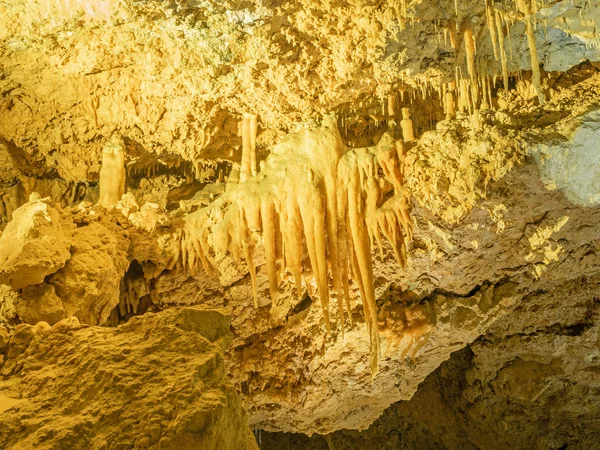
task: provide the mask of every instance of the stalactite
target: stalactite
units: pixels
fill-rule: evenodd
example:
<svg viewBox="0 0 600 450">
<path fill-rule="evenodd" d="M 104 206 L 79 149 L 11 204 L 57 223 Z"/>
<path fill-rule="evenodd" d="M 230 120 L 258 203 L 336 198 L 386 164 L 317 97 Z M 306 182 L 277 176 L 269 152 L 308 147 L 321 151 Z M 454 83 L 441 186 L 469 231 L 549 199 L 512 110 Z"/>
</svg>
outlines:
<svg viewBox="0 0 600 450">
<path fill-rule="evenodd" d="M 510 25 L 508 20 L 505 20 L 506 29 L 506 33 L 508 38 L 509 56 L 509 59 L 512 65 L 514 59 L 513 55 L 513 51 L 511 35 L 510 30 Z"/>
<path fill-rule="evenodd" d="M 469 111 L 470 107 L 468 88 L 468 84 L 467 80 L 461 79 L 459 85 L 459 94 L 458 103 L 459 111 L 463 113 Z"/>
<path fill-rule="evenodd" d="M 517 0 L 517 7 L 524 16 L 523 20 L 524 20 L 526 27 L 526 33 L 531 60 L 532 72 L 532 82 L 540 104 L 544 104 L 545 97 L 541 87 L 541 77 L 540 66 L 537 51 L 534 28 L 533 7 L 531 2 L 535 3 L 535 0 Z"/>
<path fill-rule="evenodd" d="M 486 76 L 485 79 L 486 88 L 487 92 L 487 96 L 489 101 L 490 108 L 494 108 L 493 96 L 492 89 L 493 86 L 491 80 L 490 82 L 490 78 Z"/>
<path fill-rule="evenodd" d="M 496 19 L 496 23 L 498 30 L 498 37 L 501 63 L 503 80 L 503 85 L 506 92 L 509 88 L 508 79 L 508 66 L 505 47 L 504 34 L 502 26 L 502 18 L 499 11 L 495 12 Z"/>
<path fill-rule="evenodd" d="M 228 255 L 237 261 L 243 258 L 248 265 L 257 306 L 256 272 L 253 259 L 255 245 L 262 240 L 265 251 L 266 267 L 272 301 L 276 301 L 282 276 L 289 271 L 295 282 L 297 298 L 302 298 L 304 286 L 308 289 L 314 278 L 321 301 L 326 331 L 330 332 L 329 305 L 330 295 L 337 298 L 339 321 L 343 333 L 346 313 L 352 324 L 349 278 L 358 286 L 363 304 L 363 311 L 371 342 L 371 366 L 374 375 L 378 371 L 379 343 L 371 250 L 371 243 L 383 247 L 382 234 L 388 240 L 399 264 L 406 265 L 406 244 L 412 237 L 407 193 L 403 189 L 402 146 L 385 133 L 376 147 L 347 150 L 342 144 L 335 119 L 326 116 L 320 128 L 293 133 L 273 148 L 260 173 L 248 179 L 244 185 L 234 185 L 207 207 L 186 216 L 181 246 L 188 248 L 177 257 L 186 259 L 188 265 L 201 261 L 206 271 L 207 260 L 215 261 Z M 307 250 L 310 269 L 303 262 L 303 247 Z M 384 202 L 385 195 L 392 191 L 396 194 Z"/>
<path fill-rule="evenodd" d="M 255 148 L 256 144 L 257 122 L 257 118 L 255 114 L 245 113 L 243 116 L 241 129 L 242 139 L 242 156 L 240 172 L 240 182 L 243 182 L 252 176 L 256 174 L 256 152 Z"/>
<path fill-rule="evenodd" d="M 481 77 L 481 82 L 482 94 L 481 98 L 480 109 L 483 111 L 489 110 L 490 108 L 491 103 L 488 103 L 487 80 L 487 76 L 483 75 Z"/>
<path fill-rule="evenodd" d="M 121 292 L 119 306 L 119 312 L 121 316 L 125 316 L 127 314 L 137 314 L 140 301 L 142 297 L 150 293 L 148 281 L 142 276 L 133 277 L 127 276 L 121 281 Z"/>
<path fill-rule="evenodd" d="M 471 97 L 473 110 L 477 109 L 479 98 L 479 89 L 478 85 L 475 61 L 475 43 L 473 35 L 473 29 L 469 19 L 467 20 L 464 29 L 464 37 L 468 74 L 470 79 L 472 96 Z"/>
<path fill-rule="evenodd" d="M 457 49 L 457 37 L 456 24 L 454 20 L 451 20 L 449 24 L 449 29 L 448 29 L 450 36 L 450 41 L 452 49 L 455 50 Z"/>
<path fill-rule="evenodd" d="M 256 147 L 257 125 L 257 116 L 254 114 L 250 114 L 250 121 L 249 125 L 250 129 L 250 167 L 252 176 L 256 175 L 257 171 L 256 156 Z"/>
<path fill-rule="evenodd" d="M 497 29 L 495 21 L 496 21 L 495 16 L 495 11 L 493 6 L 488 4 L 488 0 L 486 0 L 485 4 L 486 12 L 487 24 L 490 34 L 493 50 L 494 57 L 496 61 L 499 59 L 498 42 Z"/>
<path fill-rule="evenodd" d="M 456 82 L 454 81 L 450 83 L 449 82 L 447 91 L 445 95 L 445 105 L 446 119 L 452 119 L 456 118 L 456 106 L 454 97 L 454 93 L 456 89 Z"/>
</svg>

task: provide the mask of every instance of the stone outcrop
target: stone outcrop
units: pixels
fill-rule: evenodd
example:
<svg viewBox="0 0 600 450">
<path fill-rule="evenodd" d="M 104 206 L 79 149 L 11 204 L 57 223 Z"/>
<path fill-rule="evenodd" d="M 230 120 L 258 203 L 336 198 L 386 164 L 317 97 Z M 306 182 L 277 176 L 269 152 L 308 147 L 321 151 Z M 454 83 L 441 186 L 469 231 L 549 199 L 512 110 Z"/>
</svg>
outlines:
<svg viewBox="0 0 600 450">
<path fill-rule="evenodd" d="M 560 189 L 574 203 L 590 207 L 600 205 L 600 157 L 597 152 L 598 142 L 600 135 L 600 111 L 589 111 L 574 121 L 565 124 L 556 130 L 557 134 L 553 141 L 542 144 L 532 150 L 532 153 L 540 167 L 541 174 L 549 189 Z"/>
<path fill-rule="evenodd" d="M 185 307 L 135 318 L 119 328 L 102 328 L 82 325 L 73 317 L 61 321 L 51 327 L 42 321 L 36 325 L 18 325 L 12 335 L 2 375 L 11 377 L 0 382 L 0 446 L 6 450 L 47 449 L 67 449 L 78 450 L 131 448 L 148 449 L 226 449 L 253 450 L 257 448 L 238 397 L 224 371 L 224 355 L 231 342 L 228 317 L 219 311 Z"/>
<path fill-rule="evenodd" d="M 71 257 L 63 269 L 50 277 L 49 281 L 55 288 L 57 295 L 61 298 L 67 317 L 76 316 L 84 323 L 96 325 L 103 324 L 107 319 L 111 311 L 118 303 L 120 295 L 120 281 L 129 265 L 126 253 L 129 241 L 120 236 L 116 236 L 100 223 L 93 222 L 86 226 L 77 228 L 73 234 L 72 239 L 73 244 Z"/>
<path fill-rule="evenodd" d="M 108 318 L 112 309 L 119 303 L 121 280 L 129 264 L 128 256 L 129 242 L 121 230 L 109 221 L 102 224 L 98 213 L 88 210 L 86 222 L 75 223 L 77 216 L 70 211 L 63 211 L 59 205 L 51 206 L 47 200 L 33 199 L 15 211 L 13 219 L 7 227 L 0 240 L 0 251 L 3 256 L 0 282 L 23 292 L 15 306 L 22 321 L 32 324 L 42 320 L 52 324 L 64 318 L 77 316 L 83 324 L 102 325 Z"/>
<path fill-rule="evenodd" d="M 368 361 L 369 343 L 356 285 L 352 287 L 351 313 L 355 323 L 342 334 L 337 324 L 327 336 L 317 296 L 281 295 L 274 304 L 268 300 L 270 287 L 261 252 L 257 252 L 259 308 L 253 306 L 251 280 L 244 266 L 229 266 L 226 259 L 220 260 L 215 272 L 189 273 L 180 257 L 182 222 L 175 216 L 162 223 L 150 215 L 122 216 L 123 206 L 110 213 L 87 206 L 63 211 L 78 228 L 73 229 L 70 256 L 63 267 L 45 278 L 45 282 L 24 288 L 15 304 L 23 319 L 33 322 L 43 319 L 50 321 L 73 315 L 91 324 L 101 324 L 125 297 L 124 311 L 134 314 L 143 302 L 146 309 L 203 303 L 217 307 L 227 306 L 232 313 L 233 351 L 227 364 L 249 413 L 252 425 L 263 429 L 325 434 L 344 428 L 365 428 L 394 402 L 412 398 L 422 381 L 454 352 L 472 343 L 503 318 L 512 317 L 532 292 L 554 289 L 556 280 L 569 281 L 580 275 L 594 276 L 599 268 L 592 249 L 598 238 L 598 209 L 573 205 L 561 190 L 549 191 L 533 161 L 527 162 L 527 147 L 555 132 L 533 121 L 524 130 L 488 122 L 479 133 L 471 134 L 448 122 L 421 137 L 407 152 L 407 185 L 413 193 L 414 238 L 405 271 L 393 262 L 393 250 L 386 245 L 382 255 L 373 257 L 381 347 L 380 373 L 372 380 Z M 538 113 L 544 118 L 558 105 L 575 104 L 574 95 L 552 99 Z M 576 99 L 581 106 L 594 102 L 594 76 L 583 83 L 588 96 Z M 565 127 L 577 122 L 578 116 L 559 116 Z M 140 269 L 126 268 L 135 259 Z M 334 303 L 331 312 L 338 314 Z"/>
<path fill-rule="evenodd" d="M 20 289 L 32 285 L 42 283 L 46 276 L 54 273 L 63 267 L 70 256 L 70 238 L 74 225 L 60 216 L 57 210 L 42 200 L 34 197 L 31 201 L 14 212 L 13 219 L 4 231 L 0 240 L 0 283 L 9 285 L 14 289 Z"/>
</svg>

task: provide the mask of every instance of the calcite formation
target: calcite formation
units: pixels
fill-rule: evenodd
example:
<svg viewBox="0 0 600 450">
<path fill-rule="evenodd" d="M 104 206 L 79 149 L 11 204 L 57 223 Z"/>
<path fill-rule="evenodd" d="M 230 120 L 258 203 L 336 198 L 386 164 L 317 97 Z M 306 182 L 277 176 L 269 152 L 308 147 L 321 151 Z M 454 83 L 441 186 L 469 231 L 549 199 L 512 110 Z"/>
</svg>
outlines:
<svg viewBox="0 0 600 450">
<path fill-rule="evenodd" d="M 256 272 L 254 254 L 258 232 L 262 233 L 271 300 L 276 303 L 280 285 L 288 273 L 293 280 L 297 298 L 301 299 L 307 289 L 312 296 L 311 283 L 316 283 L 321 301 L 326 329 L 330 331 L 329 307 L 330 281 L 337 298 L 340 324 L 343 333 L 345 310 L 352 321 L 348 282 L 350 274 L 360 290 L 367 327 L 371 336 L 373 374 L 378 371 L 379 345 L 373 271 L 371 260 L 370 244 L 376 241 L 383 255 L 381 233 L 388 239 L 400 264 L 406 264 L 406 240 L 410 240 L 412 234 L 406 194 L 402 186 L 402 145 L 384 135 L 376 147 L 349 150 L 344 148 L 334 118 L 325 118 L 320 128 L 303 130 L 289 135 L 276 146 L 256 177 L 248 179 L 252 173 L 242 160 L 240 184 L 227 192 L 209 206 L 187 217 L 180 248 L 182 265 L 194 273 L 202 264 L 206 273 L 211 271 L 207 258 L 218 259 L 230 254 L 236 263 L 244 258 L 252 279 L 254 302 L 258 307 Z M 244 117 L 244 132 L 251 134 L 251 118 Z M 303 267 L 304 244 L 307 250 L 310 272 Z M 251 140 L 248 136 L 248 149 L 247 162 L 251 160 Z M 377 175 L 380 169 L 384 177 Z"/>
<path fill-rule="evenodd" d="M 248 424 L 262 448 L 591 448 L 598 442 L 597 330 L 599 223 L 600 52 L 597 31 L 600 3 L 587 0 L 484 0 L 264 1 L 0 0 L 0 351 L 0 447 L 5 448 L 256 448 Z"/>
<path fill-rule="evenodd" d="M 124 145 L 121 139 L 115 136 L 107 142 L 103 149 L 102 154 L 102 165 L 99 174 L 99 203 L 107 208 L 114 207 L 121 199 L 125 191 L 125 184 L 126 178 Z"/>
</svg>

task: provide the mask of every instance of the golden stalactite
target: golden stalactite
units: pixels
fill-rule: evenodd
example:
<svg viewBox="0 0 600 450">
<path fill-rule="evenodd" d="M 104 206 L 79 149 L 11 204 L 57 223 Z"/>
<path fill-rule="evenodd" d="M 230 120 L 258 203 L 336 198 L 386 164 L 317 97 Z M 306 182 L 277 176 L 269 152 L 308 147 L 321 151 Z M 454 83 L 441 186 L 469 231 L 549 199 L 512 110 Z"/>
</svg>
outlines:
<svg viewBox="0 0 600 450">
<path fill-rule="evenodd" d="M 473 33 L 473 28 L 469 19 L 464 22 L 464 41 L 467 63 L 467 67 L 472 95 L 472 110 L 476 110 L 479 98 L 479 89 L 476 70 L 475 56 L 476 52 L 475 41 Z"/>
<path fill-rule="evenodd" d="M 532 83 L 536 92 L 540 104 L 544 104 L 545 97 L 541 87 L 541 74 L 539 61 L 536 44 L 534 27 L 535 25 L 535 20 L 533 16 L 535 5 L 535 0 L 516 0 L 517 9 L 523 14 L 523 19 L 525 23 L 527 40 L 530 53 L 532 72 Z"/>
<path fill-rule="evenodd" d="M 256 145 L 257 123 L 257 118 L 256 114 L 244 113 L 241 125 L 242 145 L 242 156 L 240 172 L 240 182 L 243 182 L 252 176 L 256 174 Z"/>
<path fill-rule="evenodd" d="M 502 19 L 501 15 L 499 11 L 495 11 L 495 21 L 497 28 L 498 34 L 497 32 L 500 54 L 501 66 L 502 70 L 503 84 L 505 91 L 508 91 L 509 87 L 508 80 L 509 79 L 508 72 L 508 65 L 505 47 L 504 32 L 502 25 Z"/>
</svg>

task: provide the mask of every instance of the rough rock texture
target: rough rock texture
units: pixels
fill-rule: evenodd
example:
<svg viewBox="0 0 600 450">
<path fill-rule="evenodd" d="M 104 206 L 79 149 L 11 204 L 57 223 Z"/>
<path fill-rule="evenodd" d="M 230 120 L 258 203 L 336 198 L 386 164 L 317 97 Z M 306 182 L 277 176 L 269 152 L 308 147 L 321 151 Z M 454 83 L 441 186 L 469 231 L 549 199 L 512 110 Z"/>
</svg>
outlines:
<svg viewBox="0 0 600 450">
<path fill-rule="evenodd" d="M 597 140 L 600 135 L 600 111 L 592 111 L 582 116 L 576 123 L 571 123 L 568 129 L 557 129 L 556 143 L 546 143 L 531 151 L 540 166 L 542 177 L 550 189 L 561 189 L 572 202 L 586 206 L 597 206 L 600 202 L 600 156 L 597 151 Z"/>
<path fill-rule="evenodd" d="M 593 70 L 585 79 L 561 91 L 543 107 L 525 106 L 514 111 L 490 114 L 479 131 L 467 128 L 468 120 L 441 123 L 407 149 L 407 183 L 413 195 L 414 240 L 404 272 L 393 260 L 391 249 L 386 247 L 382 256 L 374 254 L 382 354 L 379 375 L 372 381 L 368 362 L 369 342 L 355 285 L 352 309 L 355 325 L 342 335 L 338 325 L 327 337 L 318 298 L 283 296 L 278 305 L 270 305 L 266 272 L 257 253 L 259 309 L 253 307 L 251 282 L 243 267 L 219 266 L 219 276 L 187 273 L 177 256 L 179 252 L 178 230 L 183 225 L 176 215 L 166 221 L 137 217 L 130 223 L 118 210 L 112 213 L 89 206 L 68 211 L 78 225 L 72 261 L 86 261 L 71 268 L 70 263 L 47 280 L 61 299 L 90 298 L 75 314 L 97 323 L 110 312 L 102 289 L 112 288 L 111 306 L 123 302 L 122 318 L 145 303 L 160 307 L 201 303 L 230 308 L 235 348 L 227 364 L 249 411 L 251 424 L 262 429 L 326 433 L 344 428 L 365 428 L 395 401 L 411 398 L 422 381 L 455 351 L 476 340 L 503 317 L 512 317 L 532 292 L 553 289 L 556 281 L 567 281 L 583 275 L 592 277 L 598 270 L 596 248 L 599 235 L 597 209 L 573 205 L 561 190 L 549 191 L 541 178 L 535 161 L 527 156 L 528 148 L 555 136 L 556 125 L 576 130 L 581 116 L 597 102 L 598 76 Z M 128 241 L 132 247 L 126 258 L 131 264 L 119 293 L 99 275 L 113 264 L 126 270 L 127 264 L 118 262 Z M 115 246 L 113 239 L 127 235 L 127 241 Z M 73 281 L 68 286 L 62 279 L 70 273 Z M 105 259 L 98 258 L 97 249 L 104 249 Z M 85 287 L 84 295 L 68 293 Z M 153 207 L 156 214 L 168 215 Z M 334 303 L 331 314 L 338 315 Z"/>
<path fill-rule="evenodd" d="M 503 195 L 500 199 L 494 195 L 497 188 L 488 190 L 488 209 L 472 213 L 473 218 L 486 214 L 485 227 L 477 226 L 475 251 L 473 241 L 453 239 L 456 234 L 449 234 L 447 243 L 465 242 L 458 248 L 444 247 L 451 254 L 436 262 L 427 261 L 421 276 L 410 276 L 411 264 L 407 270 L 409 275 L 395 273 L 396 283 L 412 283 L 415 289 L 435 281 L 436 289 L 420 303 L 429 305 L 431 335 L 414 360 L 401 357 L 403 350 L 413 343 L 404 341 L 403 334 L 408 324 L 400 318 L 383 331 L 385 356 L 380 373 L 371 385 L 366 362 L 360 363 L 368 348 L 368 339 L 364 332 L 347 332 L 343 341 L 338 334 L 331 342 L 314 341 L 315 332 L 299 330 L 297 326 L 267 337 L 264 342 L 248 340 L 239 357 L 243 365 L 233 367 L 234 372 L 243 371 L 248 373 L 241 388 L 252 415 L 257 404 L 257 414 L 253 416 L 266 428 L 280 428 L 288 431 L 304 429 L 324 433 L 337 427 L 360 428 L 367 425 L 366 417 L 376 418 L 393 399 L 410 398 L 424 377 L 456 350 L 486 333 L 489 325 L 503 316 L 512 318 L 514 308 L 526 301 L 528 293 L 541 289 L 553 289 L 556 280 L 570 280 L 583 274 L 592 275 L 600 271 L 600 265 L 596 255 L 600 231 L 596 224 L 600 217 L 598 211 L 587 211 L 571 206 L 561 194 L 547 192 L 540 181 L 536 182 L 537 170 L 534 165 L 513 172 L 502 184 Z M 295 338 L 295 346 L 278 356 L 278 365 L 285 365 L 287 373 L 265 370 L 259 364 L 293 335 L 301 333 L 305 340 Z M 396 308 L 401 312 L 403 297 L 411 293 L 392 289 L 385 297 L 390 304 L 381 309 L 393 315 Z M 501 233 L 497 233 L 498 227 L 490 213 L 499 203 L 507 208 L 501 219 L 507 224 Z M 468 220 L 463 228 L 455 229 L 455 233 L 474 233 Z M 569 221 L 558 231 L 565 210 L 569 211 Z M 268 400 L 279 393 L 277 406 L 267 406 Z M 287 380 L 297 380 L 297 390 L 286 387 Z M 303 326 L 316 320 L 309 315 Z M 444 245 L 442 241 L 434 247 L 441 251 Z M 368 409 L 358 409 L 360 404 L 369 405 Z M 541 242 L 535 241 L 540 234 L 544 236 Z M 412 269 L 419 270 L 414 259 Z M 394 279 L 390 273 L 385 279 Z M 314 419 L 317 411 L 322 412 Z"/>
<path fill-rule="evenodd" d="M 126 239 L 119 236 L 115 237 L 107 228 L 98 223 L 91 223 L 87 226 L 78 228 L 72 235 L 73 244 L 71 257 L 63 269 L 50 277 L 49 282 L 54 285 L 57 294 L 62 300 L 67 316 L 76 316 L 84 323 L 99 325 L 105 322 L 111 311 L 117 304 L 120 294 L 120 280 L 128 266 L 124 245 L 129 244 Z"/>
<path fill-rule="evenodd" d="M 15 305 L 16 311 L 21 321 L 31 324 L 35 324 L 39 321 L 47 322 L 50 324 L 54 324 L 67 316 L 63 303 L 60 298 L 56 294 L 55 287 L 51 284 L 44 283 L 30 286 L 23 289 Z"/>
<path fill-rule="evenodd" d="M 0 239 L 0 251 L 4 257 L 2 263 L 2 283 L 10 285 L 15 290 L 22 290 L 22 295 L 15 306 L 22 320 L 32 324 L 45 320 L 52 324 L 63 318 L 77 316 L 84 324 L 102 325 L 108 318 L 112 309 L 119 303 L 121 278 L 129 265 L 127 255 L 129 244 L 126 234 L 108 219 L 103 225 L 100 218 L 103 209 L 89 211 L 84 223 L 69 211 L 63 211 L 59 205 L 49 206 L 48 200 L 34 199 L 17 209 L 12 220 Z"/>
<path fill-rule="evenodd" d="M 231 313 L 232 347 L 224 364 L 256 429 L 325 434 L 345 429 L 365 429 L 384 412 L 372 430 L 401 430 L 398 444 L 410 447 L 534 447 L 592 446 L 596 431 L 595 324 L 596 281 L 599 271 L 598 153 L 600 88 L 597 24 L 600 19 L 600 2 L 586 0 L 528 1 L 460 0 L 384 1 L 326 0 L 266 1 L 0 0 L 0 229 L 0 282 L 9 286 L 0 290 L 0 331 L 22 338 L 23 322 L 57 322 L 68 316 L 92 325 L 135 327 L 146 320 L 147 313 L 201 304 Z M 335 166 L 316 145 L 308 162 L 298 159 L 304 144 L 278 156 L 277 144 L 299 131 L 311 137 L 327 115 L 330 129 L 338 128 L 340 154 L 378 145 L 385 136 L 397 151 L 385 154 L 403 167 L 402 192 L 409 195 L 414 234 L 407 247 L 408 264 L 404 270 L 394 261 L 394 248 L 371 241 L 377 314 L 365 319 L 357 279 L 350 284 L 349 324 L 343 330 L 336 300 L 331 302 L 332 331 L 328 334 L 312 265 L 304 257 L 302 292 L 293 292 L 288 273 L 273 283 L 273 250 L 277 239 L 255 222 L 251 241 L 233 233 L 249 219 L 236 216 L 232 228 L 222 214 L 248 205 L 243 186 L 261 190 L 271 162 L 278 160 L 278 175 L 268 194 L 277 198 L 294 187 L 322 183 L 312 170 Z M 98 206 L 101 150 L 112 136 L 123 137 L 126 172 L 125 195 L 110 212 Z M 257 309 L 253 304 L 253 286 L 247 262 L 220 250 L 233 241 L 255 251 Z M 388 199 L 383 165 L 367 177 L 379 202 Z M 375 321 L 381 338 L 379 373 L 373 378 L 369 358 Z M 75 334 L 119 336 L 120 331 L 97 328 L 78 329 Z M 337 269 L 331 254 L 321 267 L 321 285 Z M 253 169 L 238 164 L 247 148 L 255 149 Z M 0 366 L 15 367 L 7 348 L 0 349 Z M 207 240 L 187 241 L 190 229 Z M 223 240 L 216 239 L 213 225 L 221 223 Z M 81 361 L 86 352 L 77 346 L 72 357 Z M 26 202 L 33 192 L 50 200 Z M 426 404 L 443 405 L 428 417 Z M 382 443 L 371 430 L 363 440 Z M 243 117 L 254 118 L 252 135 Z M 317 189 L 310 206 L 322 200 Z M 211 221 L 189 220 L 208 215 Z"/>
<path fill-rule="evenodd" d="M 370 345 L 359 314 L 355 319 L 360 324 L 342 336 L 338 327 L 329 339 L 325 335 L 320 312 L 316 302 L 292 305 L 282 327 L 268 329 L 266 311 L 256 311 L 244 306 L 243 296 L 251 293 L 248 279 L 223 293 L 234 314 L 233 326 L 240 339 L 231 369 L 239 383 L 253 423 L 264 429 L 326 433 L 339 428 L 364 428 L 395 400 L 410 398 L 424 378 L 452 353 L 486 332 L 491 323 L 503 317 L 512 317 L 513 311 L 533 292 L 539 289 L 552 289 L 556 280 L 574 279 L 582 274 L 593 275 L 599 270 L 596 249 L 600 235 L 598 209 L 574 206 L 560 191 L 547 191 L 533 159 L 523 166 L 511 168 L 511 161 L 520 161 L 507 150 L 519 151 L 518 142 L 536 141 L 554 133 L 554 126 L 540 121 L 530 129 L 524 119 L 520 127 L 491 128 L 490 133 L 507 133 L 492 144 L 478 134 L 468 140 L 442 128 L 437 132 L 424 136 L 413 149 L 420 159 L 413 165 L 431 180 L 431 192 L 420 190 L 419 171 L 408 172 L 409 182 L 415 185 L 414 196 L 424 207 L 413 207 L 412 215 L 415 225 L 414 243 L 405 272 L 394 264 L 389 253 L 381 260 L 375 255 L 375 269 L 383 338 L 380 374 L 371 382 L 366 355 Z M 212 290 L 195 293 L 197 301 L 223 302 Z M 484 187 L 481 183 L 487 167 L 491 175 L 496 169 L 503 178 Z M 410 321 L 406 313 L 420 309 L 425 320 Z M 180 292 L 188 302 L 193 285 L 189 279 Z M 535 112 L 540 118 L 551 114 L 556 104 L 548 103 L 548 111 Z M 161 298 L 175 302 L 178 290 L 174 290 Z M 272 367 L 264 364 L 267 359 L 275 362 Z M 590 93 L 590 103 L 598 100 Z M 268 286 L 262 281 L 261 293 Z"/>
<path fill-rule="evenodd" d="M 0 283 L 9 285 L 14 289 L 18 289 L 43 282 L 45 277 L 57 271 L 63 267 L 70 256 L 70 243 L 69 239 L 74 227 L 72 223 L 68 223 L 59 215 L 58 211 L 39 199 L 36 199 L 15 211 L 13 219 L 4 231 L 0 240 Z"/>
<path fill-rule="evenodd" d="M 358 130 L 376 123 L 367 116 L 379 114 L 389 92 L 398 95 L 414 87 L 413 98 L 428 85 L 436 89 L 455 77 L 456 60 L 463 61 L 465 53 L 460 24 L 469 21 L 474 27 L 478 51 L 493 72 L 500 74 L 500 62 L 490 57 L 492 50 L 483 1 L 456 1 L 442 0 L 408 3 L 398 0 L 365 2 L 297 1 L 280 4 L 264 1 L 209 1 L 193 5 L 183 2 L 105 0 L 98 4 L 83 1 L 31 0 L 20 2 L 5 0 L 0 6 L 6 25 L 0 33 L 1 64 L 5 73 L 0 90 L 6 96 L 1 106 L 0 135 L 20 148 L 31 162 L 51 166 L 68 182 L 94 181 L 98 177 L 102 139 L 119 129 L 127 139 L 129 150 L 163 155 L 163 162 L 177 154 L 199 166 L 198 158 L 240 158 L 237 119 L 248 109 L 257 113 L 267 142 L 304 120 L 334 111 L 352 118 L 360 108 L 369 112 L 349 126 Z M 564 70 L 594 54 L 578 51 L 594 45 L 594 24 L 600 15 L 597 3 L 560 1 L 537 12 L 546 32 L 540 39 L 540 63 L 549 65 L 547 71 Z M 498 5 L 499 11 L 505 11 L 512 35 L 506 42 L 510 73 L 530 67 L 523 22 L 515 18 L 514 5 Z M 424 114 L 421 127 L 429 120 Z"/>
<path fill-rule="evenodd" d="M 169 449 L 257 449 L 238 397 L 224 372 L 223 356 L 231 341 L 228 317 L 218 311 L 193 308 L 183 308 L 138 317 L 117 328 L 103 328 L 80 325 L 76 318 L 65 319 L 52 327 L 45 323 L 17 326 L 9 344 L 7 360 L 1 375 L 12 377 L 0 382 L 0 446 L 5 449 L 109 449 L 128 448 Z"/>
<path fill-rule="evenodd" d="M 533 449 L 573 449 L 596 448 L 600 437 L 598 422 L 600 411 L 600 385 L 597 375 L 600 365 L 598 354 L 600 303 L 597 296 L 600 278 L 580 277 L 558 285 L 552 291 L 531 293 L 514 313 L 497 322 L 487 334 L 465 349 L 455 353 L 423 382 L 411 400 L 394 404 L 364 432 L 345 430 L 326 436 L 307 436 L 281 433 L 261 433 L 262 449 L 281 449 L 316 450 L 365 448 L 378 450 L 402 448 L 427 449 Z M 535 417 L 535 426 L 530 425 Z"/>
</svg>

